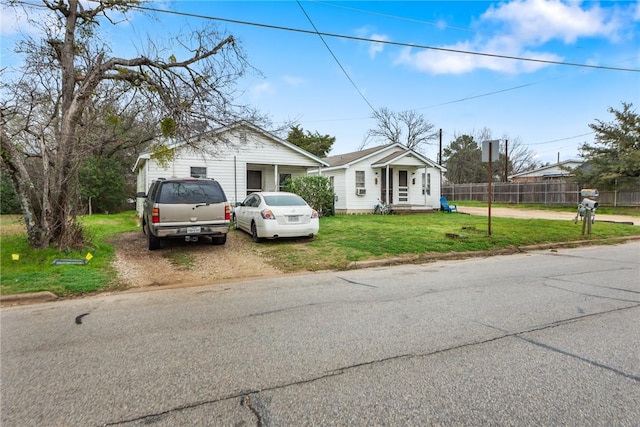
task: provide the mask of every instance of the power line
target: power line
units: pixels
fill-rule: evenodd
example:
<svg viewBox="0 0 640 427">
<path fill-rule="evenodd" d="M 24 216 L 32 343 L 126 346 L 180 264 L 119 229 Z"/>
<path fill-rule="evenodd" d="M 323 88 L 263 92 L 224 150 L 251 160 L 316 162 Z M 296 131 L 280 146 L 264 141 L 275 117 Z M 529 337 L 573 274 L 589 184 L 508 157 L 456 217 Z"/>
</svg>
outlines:
<svg viewBox="0 0 640 427">
<path fill-rule="evenodd" d="M 373 39 L 347 35 L 306 30 L 288 27 L 272 25 L 239 20 L 175 11 L 165 10 L 138 5 L 129 5 L 133 9 L 190 17 L 258 27 L 272 29 L 344 39 L 363 42 L 376 43 L 396 46 L 461 54 L 480 56 L 553 65 L 569 66 L 612 71 L 633 72 L 640 72 L 640 69 L 596 65 L 531 58 L 471 51 L 400 42 Z M 17 1 L 16 3 L 35 7 L 42 6 L 24 1 Z M 99 0 L 88 0 L 92 2 Z"/>
<path fill-rule="evenodd" d="M 529 143 L 526 145 L 542 145 L 557 142 L 573 139 L 586 136 L 592 135 L 596 132 L 590 132 L 588 133 L 582 134 L 569 137 L 562 138 L 543 142 Z"/>
<path fill-rule="evenodd" d="M 360 90 L 340 62 L 334 53 L 328 45 L 325 40 L 323 36 L 318 32 L 317 28 L 303 7 L 299 0 L 297 0 L 297 3 L 308 20 L 331 55 L 340 68 L 351 84 L 356 90 L 360 96 L 375 114 L 376 110 Z"/>
<path fill-rule="evenodd" d="M 443 25 L 438 22 L 429 21 L 408 17 L 378 12 L 346 6 L 338 3 L 328 3 L 321 1 L 317 1 L 311 0 L 311 3 L 319 4 L 330 7 L 340 8 L 348 10 L 367 14 L 381 16 L 387 18 L 391 18 L 415 23 L 424 24 L 444 29 L 451 29 L 473 33 L 476 32 L 468 28 L 449 25 Z"/>
<path fill-rule="evenodd" d="M 163 10 L 139 5 L 132 5 L 131 8 L 148 11 L 211 20 L 278 30 L 329 37 L 372 43 L 376 43 L 388 45 L 444 52 L 479 56 L 512 60 L 557 65 L 614 71 L 633 72 L 640 72 L 640 69 L 625 68 L 584 64 L 513 56 L 461 50 L 400 42 L 373 39 L 362 37 L 352 36 L 293 28 L 238 20 L 176 11 Z"/>
</svg>

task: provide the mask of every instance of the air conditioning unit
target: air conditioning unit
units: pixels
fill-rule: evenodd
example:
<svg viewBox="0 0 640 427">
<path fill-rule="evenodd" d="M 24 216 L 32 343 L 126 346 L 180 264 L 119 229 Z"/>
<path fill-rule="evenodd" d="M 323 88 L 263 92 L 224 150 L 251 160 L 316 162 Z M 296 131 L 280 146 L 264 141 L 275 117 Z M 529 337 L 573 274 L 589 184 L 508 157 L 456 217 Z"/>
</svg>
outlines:
<svg viewBox="0 0 640 427">
<path fill-rule="evenodd" d="M 358 196 L 362 196 L 366 194 L 366 189 L 364 188 L 356 188 L 356 195 Z"/>
</svg>

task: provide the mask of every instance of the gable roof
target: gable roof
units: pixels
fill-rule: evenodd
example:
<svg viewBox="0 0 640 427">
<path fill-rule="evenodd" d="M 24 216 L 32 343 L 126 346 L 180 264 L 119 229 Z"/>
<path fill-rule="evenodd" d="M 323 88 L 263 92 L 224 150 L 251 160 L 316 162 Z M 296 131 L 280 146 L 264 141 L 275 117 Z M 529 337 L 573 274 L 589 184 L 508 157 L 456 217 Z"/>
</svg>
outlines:
<svg viewBox="0 0 640 427">
<path fill-rule="evenodd" d="M 323 158 L 331 167 L 343 166 L 347 166 L 350 164 L 363 159 L 369 156 L 389 147 L 393 146 L 395 144 L 387 144 L 353 152 L 337 155 Z"/>
<path fill-rule="evenodd" d="M 437 168 L 444 170 L 444 168 L 414 150 L 410 149 L 399 143 L 392 143 L 362 150 L 323 158 L 329 164 L 329 168 L 346 168 L 359 161 L 367 159 L 391 148 L 395 148 L 390 154 L 372 164 L 372 167 L 381 167 L 389 164 L 404 157 L 411 156 L 415 157 L 424 163 Z"/>
<path fill-rule="evenodd" d="M 566 160 L 561 162 L 541 167 L 533 170 L 522 172 L 517 174 L 511 175 L 507 178 L 514 178 L 531 176 L 534 177 L 569 176 L 573 175 L 571 171 L 566 170 L 561 168 L 570 168 L 574 169 L 582 165 L 584 163 L 579 160 Z"/>
<path fill-rule="evenodd" d="M 202 139 L 208 136 L 216 136 L 228 132 L 245 128 L 253 132 L 282 145 L 312 160 L 322 166 L 330 166 L 327 162 L 319 157 L 305 150 L 298 146 L 280 138 L 273 134 L 257 126 L 246 121 L 240 121 L 227 126 L 223 126 L 201 135 L 194 138 Z M 142 160 L 147 160 L 151 158 L 151 152 L 144 152 L 139 155 L 132 169 L 134 172 L 137 168 Z M 167 147 L 174 150 L 187 144 L 187 140 L 170 144 Z"/>
</svg>

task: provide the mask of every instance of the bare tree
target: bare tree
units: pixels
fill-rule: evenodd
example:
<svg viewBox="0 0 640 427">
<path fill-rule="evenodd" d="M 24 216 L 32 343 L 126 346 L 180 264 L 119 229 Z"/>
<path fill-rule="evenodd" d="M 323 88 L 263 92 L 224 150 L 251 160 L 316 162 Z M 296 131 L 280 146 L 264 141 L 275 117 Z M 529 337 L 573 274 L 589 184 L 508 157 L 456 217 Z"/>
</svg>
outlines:
<svg viewBox="0 0 640 427">
<path fill-rule="evenodd" d="M 117 13 L 129 13 L 139 2 L 132 0 L 104 0 L 87 3 L 80 0 L 41 0 L 51 17 L 46 23 L 31 23 L 41 27 L 45 36 L 40 40 L 25 38 L 16 51 L 25 55 L 25 61 L 16 80 L 2 80 L 0 136 L 2 162 L 9 170 L 20 201 L 31 246 L 40 249 L 54 244 L 59 249 L 75 247 L 83 243 L 82 230 L 76 220 L 79 208 L 78 173 L 83 158 L 90 153 L 119 148 L 114 141 L 92 139 L 91 118 L 100 112 L 90 110 L 106 87 L 120 91 L 116 116 L 133 115 L 134 106 L 145 105 L 149 116 L 154 118 L 156 135 L 188 139 L 195 131 L 200 132 L 239 120 L 245 110 L 234 104 L 233 85 L 248 67 L 241 48 L 235 38 L 210 28 L 179 35 L 172 46 L 180 53 L 170 54 L 151 43 L 145 53 L 133 58 L 121 58 L 111 55 L 109 48 L 101 43 L 98 31 L 103 24 L 113 23 L 112 17 Z M 13 7 L 34 6 L 23 2 L 11 1 Z"/>
<path fill-rule="evenodd" d="M 384 107 L 374 112 L 373 117 L 377 122 L 376 127 L 368 131 L 368 137 L 372 140 L 381 140 L 387 143 L 400 143 L 411 149 L 418 151 L 422 151 L 424 146 L 430 143 L 438 137 L 438 132 L 434 130 L 434 125 L 430 123 L 420 114 L 413 110 L 409 110 L 398 112 L 394 112 Z"/>
</svg>

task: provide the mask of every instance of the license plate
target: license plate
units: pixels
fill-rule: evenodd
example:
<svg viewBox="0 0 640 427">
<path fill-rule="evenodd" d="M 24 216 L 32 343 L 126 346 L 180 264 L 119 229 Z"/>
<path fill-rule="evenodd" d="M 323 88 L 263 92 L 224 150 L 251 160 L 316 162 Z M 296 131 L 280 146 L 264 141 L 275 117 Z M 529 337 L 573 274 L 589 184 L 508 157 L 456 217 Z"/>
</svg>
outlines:
<svg viewBox="0 0 640 427">
<path fill-rule="evenodd" d="M 196 233 L 200 233 L 201 231 L 201 227 L 199 226 L 195 226 L 197 227 L 187 227 L 187 233 L 189 234 Z"/>
<path fill-rule="evenodd" d="M 300 221 L 300 217 L 298 216 L 290 216 L 288 218 L 290 223 L 291 222 L 298 222 Z"/>
</svg>

